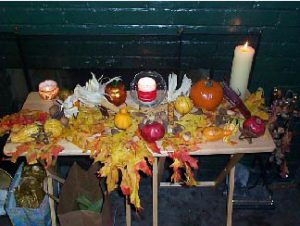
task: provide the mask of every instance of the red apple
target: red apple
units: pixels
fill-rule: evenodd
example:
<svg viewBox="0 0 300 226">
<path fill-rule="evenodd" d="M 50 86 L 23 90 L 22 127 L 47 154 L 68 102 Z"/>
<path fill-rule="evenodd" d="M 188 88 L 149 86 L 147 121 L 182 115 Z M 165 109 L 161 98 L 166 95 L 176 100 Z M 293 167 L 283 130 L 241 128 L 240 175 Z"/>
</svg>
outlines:
<svg viewBox="0 0 300 226">
<path fill-rule="evenodd" d="M 165 129 L 163 125 L 160 123 L 155 121 L 147 124 L 146 124 L 140 128 L 141 134 L 144 139 L 148 142 L 154 142 L 162 138 L 164 138 L 163 137 L 165 133 Z"/>
<path fill-rule="evenodd" d="M 254 134 L 258 137 L 263 135 L 265 132 L 265 125 L 262 119 L 256 116 L 253 116 L 245 120 L 243 124 L 243 128 L 248 130 Z"/>
</svg>

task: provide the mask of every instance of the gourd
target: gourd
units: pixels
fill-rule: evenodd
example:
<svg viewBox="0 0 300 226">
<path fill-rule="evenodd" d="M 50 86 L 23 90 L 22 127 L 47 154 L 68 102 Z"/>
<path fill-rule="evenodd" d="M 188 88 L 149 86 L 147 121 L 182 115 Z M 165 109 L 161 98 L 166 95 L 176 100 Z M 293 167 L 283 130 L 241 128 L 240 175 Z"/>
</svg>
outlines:
<svg viewBox="0 0 300 226">
<path fill-rule="evenodd" d="M 190 97 L 197 108 L 201 108 L 210 111 L 214 111 L 219 105 L 222 102 L 223 98 L 223 90 L 220 84 L 210 79 L 202 79 L 192 86 L 190 93 Z"/>
<path fill-rule="evenodd" d="M 62 133 L 63 128 L 61 122 L 59 120 L 53 119 L 49 119 L 45 122 L 44 127 L 45 132 L 50 134 L 50 136 L 55 137 L 55 138 L 60 136 Z"/>
<path fill-rule="evenodd" d="M 175 107 L 176 111 L 182 115 L 189 113 L 192 109 L 193 108 L 193 104 L 190 98 L 185 96 L 181 96 L 177 97 L 177 98 L 175 102 Z"/>
<path fill-rule="evenodd" d="M 128 113 L 126 109 L 127 108 L 121 108 L 119 112 L 116 115 L 114 121 L 115 125 L 118 129 L 122 129 L 124 130 L 130 127 L 132 123 L 132 119 L 130 115 Z"/>
<path fill-rule="evenodd" d="M 225 136 L 226 136 L 230 135 L 232 131 L 226 130 L 223 129 L 215 126 L 211 126 L 203 129 L 203 138 L 207 141 L 216 141 L 221 139 Z"/>
<path fill-rule="evenodd" d="M 18 132 L 14 133 L 11 134 L 11 141 L 12 143 L 16 143 L 29 142 L 34 141 L 34 138 L 30 135 L 37 134 L 39 132 L 39 128 L 38 125 L 34 124 L 29 124 L 31 125 L 28 125 L 19 130 Z"/>
</svg>

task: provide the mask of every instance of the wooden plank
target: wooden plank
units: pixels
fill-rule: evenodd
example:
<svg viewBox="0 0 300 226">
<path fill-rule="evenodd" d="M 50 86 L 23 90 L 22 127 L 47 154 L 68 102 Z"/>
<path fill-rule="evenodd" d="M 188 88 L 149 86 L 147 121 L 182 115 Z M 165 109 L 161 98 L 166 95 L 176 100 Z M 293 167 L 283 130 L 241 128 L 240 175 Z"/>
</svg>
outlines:
<svg viewBox="0 0 300 226">
<path fill-rule="evenodd" d="M 125 201 L 125 205 L 126 211 L 125 209 L 126 213 L 126 226 L 131 226 L 131 208 L 129 198 L 130 197 L 126 196 Z"/>
<path fill-rule="evenodd" d="M 229 186 L 227 198 L 227 217 L 226 226 L 232 226 L 232 221 L 233 203 L 232 203 L 234 188 L 234 181 L 235 167 L 232 167 L 229 174 Z"/>
<path fill-rule="evenodd" d="M 214 187 L 215 185 L 215 181 L 197 181 L 197 183 L 196 187 Z M 183 184 L 182 183 L 178 183 L 164 182 L 160 182 L 160 187 L 182 187 Z"/>
<path fill-rule="evenodd" d="M 154 158 L 153 167 L 153 200 L 153 226 L 158 226 L 158 158 Z"/>
<path fill-rule="evenodd" d="M 158 183 L 159 185 L 161 181 L 163 176 L 164 170 L 164 166 L 166 158 L 167 157 L 161 157 L 160 159 L 159 157 L 158 168 Z"/>
<path fill-rule="evenodd" d="M 46 173 L 48 177 L 47 179 L 48 189 L 49 194 L 50 194 L 49 198 L 49 202 L 51 218 L 51 226 L 55 226 L 57 225 L 56 220 L 55 204 L 53 199 L 50 196 L 53 196 L 54 192 L 53 187 L 53 181 L 49 174 L 49 173 L 46 169 Z"/>
<path fill-rule="evenodd" d="M 230 171 L 235 165 L 243 156 L 243 154 L 234 154 L 236 155 L 232 155 L 231 158 L 227 164 L 224 169 L 218 176 L 215 181 L 215 186 L 217 186 L 222 182 L 226 175 L 228 175 Z"/>
</svg>

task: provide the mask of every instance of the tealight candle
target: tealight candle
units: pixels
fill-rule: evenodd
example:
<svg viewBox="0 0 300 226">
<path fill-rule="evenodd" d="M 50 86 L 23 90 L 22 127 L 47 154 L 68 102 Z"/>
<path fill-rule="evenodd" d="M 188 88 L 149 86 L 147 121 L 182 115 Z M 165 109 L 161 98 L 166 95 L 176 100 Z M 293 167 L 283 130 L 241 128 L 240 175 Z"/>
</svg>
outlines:
<svg viewBox="0 0 300 226">
<path fill-rule="evenodd" d="M 247 87 L 252 64 L 253 58 L 255 51 L 251 46 L 248 46 L 248 42 L 246 42 L 245 45 L 240 45 L 235 48 L 233 61 L 232 65 L 230 82 L 230 86 L 236 93 L 240 94 L 240 98 L 243 99 L 245 98 L 245 94 L 247 90 Z"/>
<path fill-rule="evenodd" d="M 47 100 L 51 100 L 55 98 L 58 95 L 59 89 L 56 82 L 52 80 L 45 80 L 39 84 L 39 94 L 42 99 Z"/>
<path fill-rule="evenodd" d="M 150 102 L 155 100 L 157 95 L 157 86 L 156 82 L 153 78 L 149 77 L 144 77 L 140 79 L 139 80 L 137 86 L 138 86 L 137 91 L 138 96 L 139 100 L 143 101 L 144 102 Z"/>
</svg>

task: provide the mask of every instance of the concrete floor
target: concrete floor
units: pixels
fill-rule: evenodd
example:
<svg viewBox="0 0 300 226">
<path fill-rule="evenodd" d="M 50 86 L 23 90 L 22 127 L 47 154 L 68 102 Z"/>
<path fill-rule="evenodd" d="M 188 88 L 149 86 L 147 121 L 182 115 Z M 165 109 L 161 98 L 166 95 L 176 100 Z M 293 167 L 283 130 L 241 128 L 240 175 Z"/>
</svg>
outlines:
<svg viewBox="0 0 300 226">
<path fill-rule="evenodd" d="M 160 188 L 159 193 L 159 226 L 220 226 L 225 225 L 226 219 L 226 199 L 223 193 L 222 185 L 219 189 L 214 190 L 210 188 Z M 250 210 L 240 209 L 235 209 L 233 215 L 233 226 L 300 226 L 300 189 L 295 187 L 293 188 L 286 188 L 274 190 L 273 198 L 275 202 L 275 209 L 271 210 L 254 209 Z M 143 178 L 141 183 L 140 194 L 142 207 L 144 208 L 142 212 L 138 214 L 132 209 L 132 226 L 152 226 L 152 197 L 151 178 Z M 125 226 L 125 217 L 124 200 L 116 190 L 111 194 L 113 209 L 116 213 L 115 222 L 115 226 Z M 0 217 L 0 226 L 11 226 L 10 221 L 5 217 Z"/>
<path fill-rule="evenodd" d="M 221 226 L 226 224 L 226 198 L 223 194 L 224 189 L 220 188 L 216 190 L 209 188 L 160 188 L 159 193 L 159 225 L 164 226 Z M 234 209 L 233 216 L 233 225 L 238 226 L 300 226 L 300 188 L 290 188 L 288 189 L 278 189 L 274 191 L 273 198 L 275 202 L 275 209 L 271 210 L 265 209 L 254 209 L 250 210 L 242 209 Z M 132 226 L 152 226 L 152 201 L 151 180 L 147 179 L 143 179 L 140 191 L 141 203 L 144 209 L 140 214 L 136 214 L 133 209 L 132 216 Z M 116 222 L 115 226 L 125 226 L 125 215 L 124 202 L 117 192 L 112 193 L 113 209 L 116 210 Z"/>
</svg>

